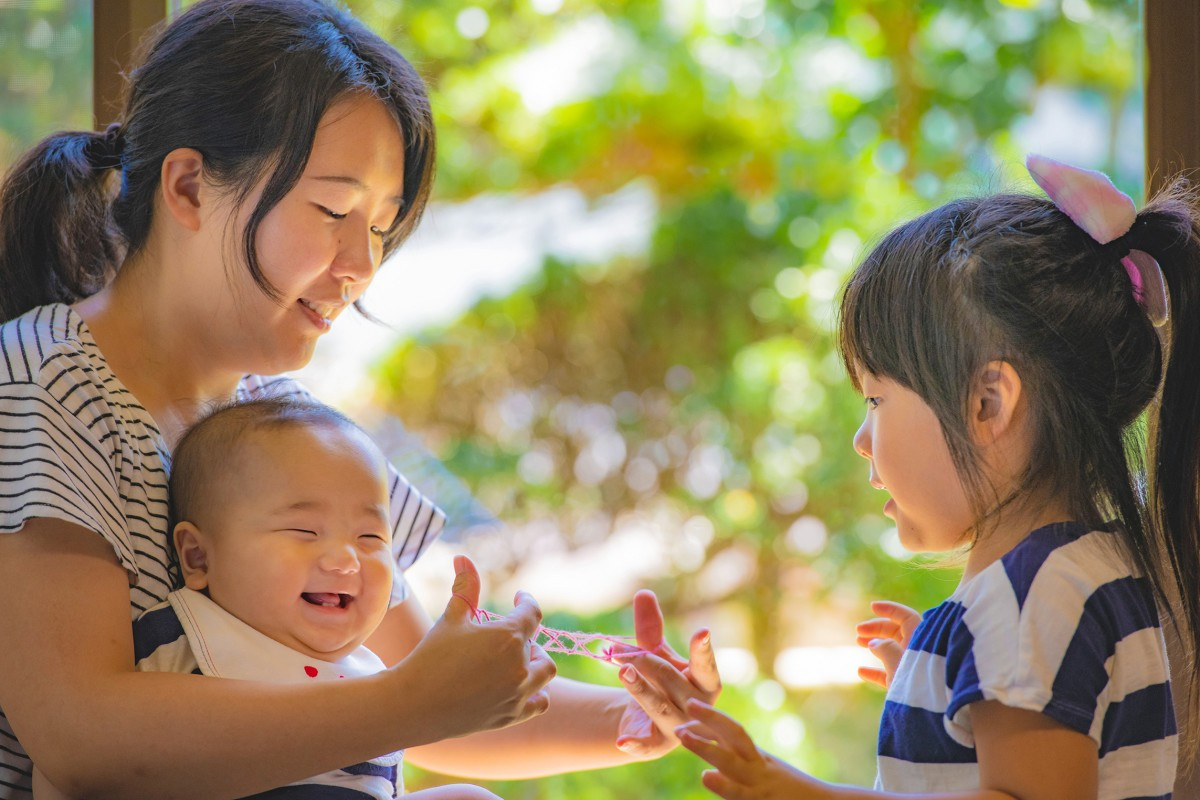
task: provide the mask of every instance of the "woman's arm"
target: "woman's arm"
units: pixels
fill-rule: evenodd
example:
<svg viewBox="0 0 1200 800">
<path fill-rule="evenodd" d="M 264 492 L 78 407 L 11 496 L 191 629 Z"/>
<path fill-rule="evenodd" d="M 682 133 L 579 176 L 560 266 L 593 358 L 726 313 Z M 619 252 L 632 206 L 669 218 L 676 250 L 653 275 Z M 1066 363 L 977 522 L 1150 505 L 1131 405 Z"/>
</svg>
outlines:
<svg viewBox="0 0 1200 800">
<path fill-rule="evenodd" d="M 662 620 L 656 601 L 646 592 L 635 599 L 635 624 L 642 647 L 660 655 L 643 654 L 630 659 L 634 671 L 623 673 L 633 681 L 622 688 L 603 687 L 556 677 L 549 685 L 550 703 L 546 713 L 515 726 L 432 743 L 407 750 L 406 757 L 415 764 L 441 773 L 477 779 L 520 779 L 612 766 L 659 756 L 676 746 L 671 731 L 686 719 L 685 705 L 692 696 L 713 700 L 721 688 L 708 635 L 697 635 L 692 642 L 690 666 L 662 644 Z M 429 618 L 414 597 L 391 610 L 368 644 L 388 664 L 399 662 L 429 627 Z"/>
<path fill-rule="evenodd" d="M 544 684 L 554 672 L 548 658 L 530 653 L 526 643 L 541 615 L 527 596 L 495 633 L 469 622 L 469 604 L 455 597 L 441 620 L 402 664 L 372 677 L 307 685 L 276 685 L 175 674 L 134 672 L 127 577 L 107 543 L 90 531 L 55 519 L 30 520 L 21 532 L 0 536 L 0 651 L 0 703 L 28 753 L 49 781 L 67 795 L 94 797 L 216 798 L 244 796 L 401 748 L 520 721 L 545 709 Z"/>
</svg>

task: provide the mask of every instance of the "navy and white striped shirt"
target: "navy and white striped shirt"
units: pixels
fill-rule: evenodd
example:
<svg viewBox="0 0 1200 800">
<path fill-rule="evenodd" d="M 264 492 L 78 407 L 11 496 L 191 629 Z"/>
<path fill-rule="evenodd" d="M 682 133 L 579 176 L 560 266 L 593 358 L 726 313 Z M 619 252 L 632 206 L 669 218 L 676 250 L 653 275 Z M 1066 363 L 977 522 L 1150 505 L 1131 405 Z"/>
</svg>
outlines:
<svg viewBox="0 0 1200 800">
<path fill-rule="evenodd" d="M 178 582 L 169 553 L 170 541 L 167 529 L 167 481 L 171 453 L 151 417 L 111 370 L 82 319 L 64 304 L 41 306 L 0 326 L 0 535 L 19 532 L 29 518 L 58 518 L 96 532 L 111 544 L 118 560 L 130 576 L 130 619 L 163 601 Z M 402 573 L 441 532 L 446 516 L 392 469 L 391 480 L 393 547 L 397 566 L 392 603 L 403 601 L 408 592 Z M 30 797 L 31 763 L 0 709 L 0 800 Z M 292 379 L 246 376 L 237 388 L 238 400 L 270 396 L 310 395 Z"/>
<path fill-rule="evenodd" d="M 907 793 L 962 791 L 980 788 L 977 756 L 969 706 L 983 699 L 1042 713 L 1068 728 L 1090 736 L 1098 746 L 1100 800 L 1170 798 L 1175 774 L 1178 744 L 1165 645 L 1151 586 L 1130 567 L 1116 535 L 1074 523 L 1057 523 L 1036 530 L 1003 557 L 960 586 L 948 600 L 924 615 L 901 661 L 887 695 L 879 733 L 877 789 Z"/>
</svg>

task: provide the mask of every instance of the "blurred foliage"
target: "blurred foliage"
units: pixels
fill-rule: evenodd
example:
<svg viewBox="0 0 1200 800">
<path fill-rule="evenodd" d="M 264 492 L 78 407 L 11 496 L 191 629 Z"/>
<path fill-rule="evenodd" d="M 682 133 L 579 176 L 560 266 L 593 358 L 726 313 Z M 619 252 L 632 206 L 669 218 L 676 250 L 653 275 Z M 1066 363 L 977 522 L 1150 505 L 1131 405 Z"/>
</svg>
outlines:
<svg viewBox="0 0 1200 800">
<path fill-rule="evenodd" d="M 893 534 L 850 441 L 863 413 L 832 347 L 833 310 L 841 283 L 862 250 L 893 224 L 959 194 L 984 189 L 1022 159 L 1012 132 L 1044 87 L 1061 87 L 1103 107 L 1112 121 L 1105 169 L 1136 197 L 1141 177 L 1120 172 L 1115 146 L 1120 112 L 1139 97 L 1140 24 L 1135 0 L 348 0 L 353 11 L 412 58 L 431 85 L 441 141 L 436 198 L 448 202 L 487 192 L 526 194 L 567 183 L 597 199 L 639 180 L 653 186 L 660 208 L 650 252 L 604 264 L 546 263 L 538 278 L 507 297 L 485 300 L 452 324 L 405 341 L 377 370 L 381 402 L 416 432 L 509 528 L 488 541 L 492 585 L 546 548 L 580 548 L 626 530 L 666 540 L 669 560 L 653 587 L 680 628 L 718 620 L 717 637 L 753 653 L 760 675 L 726 690 L 720 705 L 746 723 L 760 745 L 829 780 L 868 783 L 874 772 L 874 730 L 883 695 L 869 687 L 809 691 L 781 690 L 772 665 L 793 645 L 847 643 L 870 598 L 885 596 L 927 609 L 951 591 L 956 572 L 897 559 Z M 0 2 L 0 164 L 52 129 L 90 127 L 90 2 Z M 535 781 L 489 784 L 506 798 L 616 798 L 703 797 L 697 759 L 678 752 L 655 763 Z M 590 618 L 550 617 L 549 624 L 584 630 L 628 631 L 628 611 L 620 609 Z M 563 660 L 562 673 L 613 684 L 609 667 Z M 412 769 L 410 789 L 439 781 Z"/>
<path fill-rule="evenodd" d="M 850 443 L 863 412 L 832 346 L 833 313 L 840 285 L 863 250 L 894 223 L 957 195 L 1022 180 L 1008 167 L 1023 160 L 1011 131 L 1047 85 L 1082 93 L 1108 110 L 1114 142 L 1119 114 L 1139 92 L 1139 9 L 1131 0 L 948 0 L 944 2 L 777 0 L 559 0 L 361 3 L 353 9 L 412 56 L 432 85 L 441 141 L 437 194 L 443 201 L 488 192 L 531 193 L 566 182 L 596 199 L 635 181 L 650 181 L 661 205 L 650 253 L 605 264 L 546 263 L 538 278 L 509 296 L 481 301 L 458 321 L 404 342 L 377 370 L 383 399 L 509 527 L 488 546 L 493 580 L 515 571 L 546 548 L 581 548 L 625 530 L 674 542 L 656 589 L 671 620 L 737 620 L 716 626 L 718 639 L 750 649 L 760 669 L 758 679 L 728 689 L 721 703 L 761 736 L 758 743 L 831 780 L 870 782 L 880 693 L 864 688 L 789 693 L 781 708 L 763 707 L 759 687 L 773 684 L 777 655 L 793 645 L 848 643 L 869 599 L 883 595 L 927 609 L 952 591 L 956 572 L 897 560 L 891 527 Z M 656 764 L 491 788 L 506 797 L 645 797 L 647 787 L 671 787 L 672 797 L 703 797 L 697 759 L 678 754 Z M 1141 176 L 1121 174 L 1112 143 L 1104 168 L 1137 197 Z M 573 619 L 567 627 L 628 631 L 629 620 Z M 779 720 L 790 714 L 805 734 L 792 746 Z"/>
<path fill-rule="evenodd" d="M 33 0 L 17 3 L 0 0 L 0 167 L 9 165 L 22 151 L 53 130 L 66 129 L 87 130 L 92 128 L 92 3 L 85 0 Z"/>
</svg>

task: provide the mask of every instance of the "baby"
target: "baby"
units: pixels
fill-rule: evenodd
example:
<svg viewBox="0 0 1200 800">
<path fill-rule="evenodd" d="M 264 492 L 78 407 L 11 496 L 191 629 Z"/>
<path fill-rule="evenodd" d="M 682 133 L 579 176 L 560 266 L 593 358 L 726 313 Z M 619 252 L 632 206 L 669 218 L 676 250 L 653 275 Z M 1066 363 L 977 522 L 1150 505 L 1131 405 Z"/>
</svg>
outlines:
<svg viewBox="0 0 1200 800">
<path fill-rule="evenodd" d="M 170 484 L 173 539 L 185 588 L 171 593 L 167 602 L 149 610 L 134 623 L 137 668 L 144 671 L 183 671 L 218 677 L 280 682 L 331 680 L 375 673 L 386 667 L 363 643 L 384 617 L 392 594 L 393 572 L 387 462 L 373 442 L 347 418 L 329 407 L 287 399 L 267 399 L 227 406 L 203 419 L 186 434 L 175 450 Z M 401 751 L 303 780 L 255 797 L 320 798 L 391 798 L 402 792 Z M 408 796 L 424 800 L 485 800 L 496 796 L 478 787 L 459 785 L 419 791 Z"/>
</svg>

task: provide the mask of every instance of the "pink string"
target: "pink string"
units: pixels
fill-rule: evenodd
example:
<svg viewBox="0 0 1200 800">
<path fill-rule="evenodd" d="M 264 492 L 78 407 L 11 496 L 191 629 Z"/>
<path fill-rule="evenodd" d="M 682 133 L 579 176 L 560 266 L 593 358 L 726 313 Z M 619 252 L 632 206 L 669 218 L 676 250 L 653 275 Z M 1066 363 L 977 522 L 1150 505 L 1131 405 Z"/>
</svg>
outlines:
<svg viewBox="0 0 1200 800">
<path fill-rule="evenodd" d="M 635 646 L 636 638 L 631 636 L 612 636 L 604 634 L 569 631 L 539 626 L 533 641 L 548 652 L 588 657 L 607 663 L 614 663 L 614 656 L 630 656 L 651 652 Z M 464 596 L 455 594 L 471 606 L 474 621 L 483 624 L 502 619 L 503 616 L 481 608 L 474 608 Z"/>
</svg>

